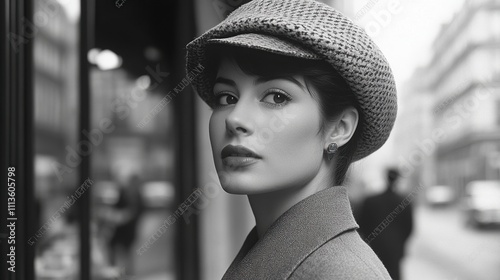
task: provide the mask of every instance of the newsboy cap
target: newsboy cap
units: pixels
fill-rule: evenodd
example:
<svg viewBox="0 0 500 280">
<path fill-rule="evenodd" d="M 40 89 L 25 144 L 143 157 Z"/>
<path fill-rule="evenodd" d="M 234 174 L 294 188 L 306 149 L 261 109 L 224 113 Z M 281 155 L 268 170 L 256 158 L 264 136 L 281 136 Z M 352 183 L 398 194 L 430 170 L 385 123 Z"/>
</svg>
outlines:
<svg viewBox="0 0 500 280">
<path fill-rule="evenodd" d="M 214 44 L 224 44 L 261 50 L 294 57 L 309 59 L 321 59 L 329 63 L 345 80 L 354 94 L 364 117 L 364 121 L 357 149 L 352 159 L 355 161 L 365 157 L 380 148 L 387 140 L 394 124 L 397 111 L 397 102 L 395 82 L 389 64 L 379 49 L 365 31 L 332 7 L 313 0 L 253 0 L 232 12 L 226 19 L 191 42 L 187 46 L 187 72 L 191 71 L 199 65 L 207 65 L 207 46 Z M 211 85 L 207 73 L 202 72 L 191 81 L 194 89 L 209 106 L 213 106 Z"/>
</svg>

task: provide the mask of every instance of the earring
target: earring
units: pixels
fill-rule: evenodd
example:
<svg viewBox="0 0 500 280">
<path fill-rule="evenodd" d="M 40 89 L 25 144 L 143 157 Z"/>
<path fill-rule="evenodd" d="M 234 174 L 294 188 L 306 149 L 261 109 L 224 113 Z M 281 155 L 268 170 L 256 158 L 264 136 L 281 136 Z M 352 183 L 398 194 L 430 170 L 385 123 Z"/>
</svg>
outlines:
<svg viewBox="0 0 500 280">
<path fill-rule="evenodd" d="M 328 158 L 328 160 L 330 160 L 334 157 L 333 156 L 336 152 L 338 148 L 338 147 L 336 143 L 330 143 L 327 148 L 326 151 Z"/>
</svg>

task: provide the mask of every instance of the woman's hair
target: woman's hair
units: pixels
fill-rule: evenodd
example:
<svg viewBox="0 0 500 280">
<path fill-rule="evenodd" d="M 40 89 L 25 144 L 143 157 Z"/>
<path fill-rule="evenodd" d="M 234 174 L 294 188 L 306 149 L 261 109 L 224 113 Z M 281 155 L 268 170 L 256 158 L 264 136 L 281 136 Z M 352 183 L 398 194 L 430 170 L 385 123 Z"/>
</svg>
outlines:
<svg viewBox="0 0 500 280">
<path fill-rule="evenodd" d="M 352 161 L 362 129 L 363 117 L 355 96 L 343 78 L 326 62 L 322 60 L 311 60 L 292 57 L 246 48 L 230 46 L 216 45 L 216 47 L 209 47 L 208 52 L 208 76 L 212 83 L 216 76 L 221 59 L 226 58 L 232 59 L 241 69 L 245 74 L 268 79 L 286 78 L 298 75 L 303 76 L 308 90 L 311 94 L 318 102 L 322 116 L 322 122 L 320 125 L 320 133 L 324 133 L 324 129 L 329 122 L 336 120 L 341 112 L 348 107 L 352 107 L 356 108 L 359 114 L 358 124 L 354 134 L 350 140 L 344 145 L 339 148 L 334 158 L 336 159 L 335 176 L 335 185 L 342 185 L 345 179 L 348 168 Z"/>
</svg>

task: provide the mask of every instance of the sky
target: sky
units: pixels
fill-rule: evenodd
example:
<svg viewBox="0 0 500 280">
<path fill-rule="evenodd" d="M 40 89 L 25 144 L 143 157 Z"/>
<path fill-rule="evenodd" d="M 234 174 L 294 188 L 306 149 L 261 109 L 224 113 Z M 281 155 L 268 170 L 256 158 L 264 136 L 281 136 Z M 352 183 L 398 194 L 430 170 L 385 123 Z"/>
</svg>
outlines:
<svg viewBox="0 0 500 280">
<path fill-rule="evenodd" d="M 374 3 L 373 8 L 358 20 L 355 21 L 366 29 L 380 48 L 388 60 L 392 68 L 399 88 L 403 85 L 417 67 L 425 65 L 432 53 L 431 50 L 432 43 L 436 37 L 442 25 L 450 21 L 455 13 L 462 7 L 465 0 L 355 0 L 353 6 L 354 14 L 359 11 L 366 5 Z"/>
</svg>

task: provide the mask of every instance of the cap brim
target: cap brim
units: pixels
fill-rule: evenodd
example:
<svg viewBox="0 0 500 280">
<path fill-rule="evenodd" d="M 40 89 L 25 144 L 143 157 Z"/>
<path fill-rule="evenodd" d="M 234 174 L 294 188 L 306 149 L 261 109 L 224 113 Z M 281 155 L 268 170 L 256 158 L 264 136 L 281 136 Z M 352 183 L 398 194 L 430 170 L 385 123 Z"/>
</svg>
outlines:
<svg viewBox="0 0 500 280">
<path fill-rule="evenodd" d="M 211 39 L 207 41 L 210 44 L 219 44 L 243 47 L 265 51 L 283 55 L 307 59 L 312 59 L 317 60 L 322 59 L 322 57 L 302 46 L 294 42 L 288 40 L 284 40 L 276 37 L 264 34 L 247 33 L 245 34 L 241 34 L 226 38 Z"/>
</svg>

